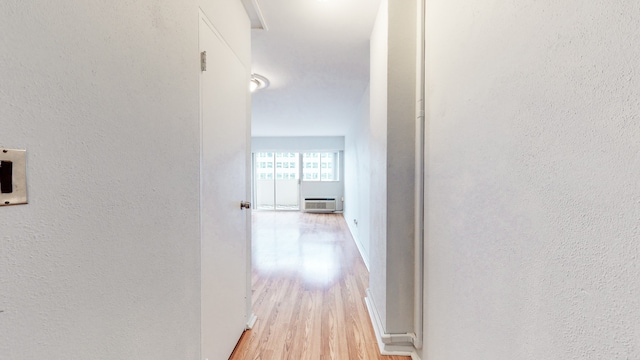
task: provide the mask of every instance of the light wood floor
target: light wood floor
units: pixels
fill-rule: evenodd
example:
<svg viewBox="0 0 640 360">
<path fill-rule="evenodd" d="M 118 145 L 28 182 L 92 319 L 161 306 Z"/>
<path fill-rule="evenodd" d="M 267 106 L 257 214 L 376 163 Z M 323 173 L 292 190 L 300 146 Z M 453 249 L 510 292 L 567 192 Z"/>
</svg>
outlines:
<svg viewBox="0 0 640 360">
<path fill-rule="evenodd" d="M 310 214 L 298 212 L 253 212 L 253 278 L 252 282 L 253 310 L 258 319 L 253 329 L 245 332 L 230 359 L 297 360 L 322 360 L 329 359 L 344 360 L 363 359 L 406 360 L 411 358 L 398 356 L 380 356 L 374 333 L 364 302 L 365 290 L 368 286 L 368 273 L 342 216 L 338 214 Z"/>
</svg>

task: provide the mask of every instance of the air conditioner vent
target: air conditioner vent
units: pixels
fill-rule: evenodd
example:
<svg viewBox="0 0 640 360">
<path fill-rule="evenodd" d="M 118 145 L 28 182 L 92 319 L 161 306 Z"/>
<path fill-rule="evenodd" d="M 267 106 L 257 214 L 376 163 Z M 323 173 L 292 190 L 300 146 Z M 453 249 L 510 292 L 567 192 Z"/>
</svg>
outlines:
<svg viewBox="0 0 640 360">
<path fill-rule="evenodd" d="M 305 198 L 304 203 L 304 211 L 309 212 L 334 212 L 336 209 L 336 203 L 335 198 Z"/>
</svg>

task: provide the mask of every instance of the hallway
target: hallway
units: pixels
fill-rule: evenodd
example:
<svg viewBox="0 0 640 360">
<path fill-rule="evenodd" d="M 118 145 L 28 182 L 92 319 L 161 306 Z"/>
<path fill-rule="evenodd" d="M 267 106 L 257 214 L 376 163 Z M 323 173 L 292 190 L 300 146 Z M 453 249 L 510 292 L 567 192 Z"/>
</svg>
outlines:
<svg viewBox="0 0 640 360">
<path fill-rule="evenodd" d="M 253 310 L 258 319 L 253 329 L 243 335 L 231 359 L 373 359 L 402 360 L 410 357 L 380 356 L 373 331 L 364 301 L 365 291 L 368 286 L 368 273 L 341 214 L 313 214 L 298 212 L 253 212 L 253 277 L 252 282 Z"/>
</svg>

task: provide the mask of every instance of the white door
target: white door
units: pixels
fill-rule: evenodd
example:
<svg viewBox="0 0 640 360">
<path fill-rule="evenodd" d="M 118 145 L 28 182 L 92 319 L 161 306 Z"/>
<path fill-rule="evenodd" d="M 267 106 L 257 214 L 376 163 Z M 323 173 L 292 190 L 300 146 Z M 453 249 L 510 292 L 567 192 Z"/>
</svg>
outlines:
<svg viewBox="0 0 640 360">
<path fill-rule="evenodd" d="M 228 359 L 247 324 L 247 304 L 250 296 L 247 283 L 249 270 L 247 258 L 249 237 L 249 210 L 241 209 L 240 202 L 248 199 L 248 154 L 249 132 L 248 93 L 249 72 L 222 39 L 202 12 L 200 18 L 200 52 L 206 51 L 206 70 L 201 72 L 201 203 L 201 325 L 202 359 L 215 360 Z"/>
</svg>

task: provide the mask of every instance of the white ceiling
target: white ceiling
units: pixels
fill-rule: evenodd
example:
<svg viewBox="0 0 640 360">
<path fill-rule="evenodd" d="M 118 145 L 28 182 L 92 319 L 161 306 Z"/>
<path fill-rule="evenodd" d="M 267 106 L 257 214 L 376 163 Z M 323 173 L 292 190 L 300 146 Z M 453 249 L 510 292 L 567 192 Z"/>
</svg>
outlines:
<svg viewBox="0 0 640 360">
<path fill-rule="evenodd" d="M 261 10 L 267 30 L 252 29 L 252 72 L 265 76 L 272 82 L 268 88 L 253 93 L 252 104 L 252 136 L 318 136 L 343 135 L 358 112 L 361 100 L 369 81 L 369 38 L 380 0 L 253 0 Z"/>
</svg>

